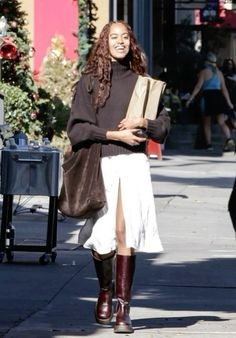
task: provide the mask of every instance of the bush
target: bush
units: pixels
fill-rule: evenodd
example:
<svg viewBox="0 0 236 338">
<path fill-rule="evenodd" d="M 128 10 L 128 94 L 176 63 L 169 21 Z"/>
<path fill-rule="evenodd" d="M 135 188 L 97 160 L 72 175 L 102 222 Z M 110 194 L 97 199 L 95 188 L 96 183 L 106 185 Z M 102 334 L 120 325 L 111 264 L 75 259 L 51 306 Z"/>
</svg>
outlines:
<svg viewBox="0 0 236 338">
<path fill-rule="evenodd" d="M 11 128 L 12 132 L 21 131 L 26 134 L 33 134 L 40 131 L 41 127 L 41 123 L 37 120 L 36 121 L 37 113 L 33 112 L 32 102 L 28 96 L 29 95 L 18 87 L 5 83 L 0 83 L 0 90 L 4 96 L 4 107 L 5 121 L 9 126 Z"/>
</svg>

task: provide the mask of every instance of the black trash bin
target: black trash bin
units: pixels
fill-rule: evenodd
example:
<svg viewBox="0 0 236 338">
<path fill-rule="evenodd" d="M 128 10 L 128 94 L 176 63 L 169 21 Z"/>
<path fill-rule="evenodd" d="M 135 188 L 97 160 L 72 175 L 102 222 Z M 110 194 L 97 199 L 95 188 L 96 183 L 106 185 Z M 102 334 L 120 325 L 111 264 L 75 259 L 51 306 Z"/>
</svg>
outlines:
<svg viewBox="0 0 236 338">
<path fill-rule="evenodd" d="M 60 152 L 57 148 L 49 146 L 32 146 L 28 145 L 24 146 L 11 145 L 3 148 L 1 155 L 1 194 L 3 194 L 2 216 L 0 244 L 0 261 L 2 263 L 5 253 L 8 261 L 13 261 L 13 251 L 28 251 L 45 252 L 39 259 L 41 264 L 46 264 L 51 261 L 54 262 L 56 258 L 57 215 L 58 213 L 58 192 L 60 165 Z M 14 195 L 37 195 L 49 197 L 49 204 L 46 245 L 17 245 L 11 241 L 7 241 L 7 234 L 11 232 L 13 199 Z M 6 245 L 6 242 L 13 243 L 10 245 Z"/>
</svg>

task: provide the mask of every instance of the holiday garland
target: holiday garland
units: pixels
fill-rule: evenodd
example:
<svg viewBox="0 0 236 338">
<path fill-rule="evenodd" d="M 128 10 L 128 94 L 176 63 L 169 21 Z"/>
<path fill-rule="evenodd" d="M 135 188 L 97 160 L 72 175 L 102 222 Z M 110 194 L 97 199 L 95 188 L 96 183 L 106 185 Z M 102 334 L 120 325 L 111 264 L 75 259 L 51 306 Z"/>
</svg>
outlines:
<svg viewBox="0 0 236 338">
<path fill-rule="evenodd" d="M 93 22 L 97 20 L 96 13 L 98 9 L 94 2 L 91 0 L 77 0 L 78 4 L 79 15 L 78 26 L 78 54 L 79 55 L 78 66 L 80 72 L 86 61 L 87 56 L 95 40 L 96 27 Z"/>
<path fill-rule="evenodd" d="M 63 112 L 68 110 L 68 104 L 60 94 L 54 97 L 53 93 L 42 88 L 38 88 L 37 82 L 35 80 L 31 69 L 29 60 L 30 56 L 31 42 L 28 37 L 26 13 L 21 8 L 21 0 L 0 0 L 0 16 L 4 15 L 8 24 L 8 33 L 12 40 L 17 46 L 18 53 L 16 59 L 12 60 L 8 60 L 2 59 L 1 79 L 0 90 L 5 96 L 4 103 L 5 120 L 10 126 L 13 132 L 19 130 L 29 133 L 33 136 L 40 135 L 42 132 L 46 134 L 46 128 L 52 126 L 59 135 L 62 127 L 63 129 L 64 119 L 62 123 L 55 112 Z M 79 14 L 77 39 L 78 37 L 78 47 L 77 51 L 79 56 L 78 65 L 78 70 L 81 71 L 94 40 L 96 29 L 93 23 L 97 20 L 96 15 L 97 8 L 92 0 L 73 0 L 77 1 Z M 70 73 L 68 69 L 67 75 Z"/>
<path fill-rule="evenodd" d="M 38 102 L 38 96 L 37 89 L 30 66 L 30 54 L 31 42 L 28 37 L 29 32 L 26 28 L 27 21 L 26 17 L 27 15 L 21 8 L 21 2 L 18 0 L 0 0 L 0 15 L 4 16 L 7 22 L 7 35 L 17 47 L 17 53 L 16 57 L 12 59 L 4 58 L 1 61 L 1 77 L 0 90 L 4 95 L 4 109 L 5 121 L 9 126 L 13 132 L 20 130 L 25 133 L 36 133 L 41 131 L 41 125 L 37 119 L 37 115 L 40 109 Z"/>
</svg>

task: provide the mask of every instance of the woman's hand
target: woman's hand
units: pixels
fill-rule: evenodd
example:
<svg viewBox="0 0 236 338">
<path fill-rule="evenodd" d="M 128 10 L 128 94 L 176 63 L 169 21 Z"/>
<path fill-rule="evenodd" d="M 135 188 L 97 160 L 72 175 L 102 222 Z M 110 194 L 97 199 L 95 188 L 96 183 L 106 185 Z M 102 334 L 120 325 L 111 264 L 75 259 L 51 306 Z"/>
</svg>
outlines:
<svg viewBox="0 0 236 338">
<path fill-rule="evenodd" d="M 113 131 L 108 131 L 106 134 L 107 139 L 109 140 L 113 140 L 123 142 L 129 145 L 134 146 L 138 145 L 142 142 L 146 142 L 146 138 L 136 136 L 136 135 L 133 134 L 139 129 L 123 129 L 125 130 Z"/>
<path fill-rule="evenodd" d="M 230 109 L 234 109 L 234 105 L 230 102 L 229 101 L 228 105 Z"/>
<path fill-rule="evenodd" d="M 138 118 L 134 118 L 130 119 L 129 118 L 125 118 L 119 123 L 118 128 L 120 130 L 129 129 L 138 128 L 142 128 L 146 129 L 147 127 L 147 120 L 145 118 L 139 117 Z"/>
<path fill-rule="evenodd" d="M 189 98 L 186 102 L 185 104 L 186 108 L 190 108 L 189 107 L 193 100 L 192 98 Z"/>
</svg>

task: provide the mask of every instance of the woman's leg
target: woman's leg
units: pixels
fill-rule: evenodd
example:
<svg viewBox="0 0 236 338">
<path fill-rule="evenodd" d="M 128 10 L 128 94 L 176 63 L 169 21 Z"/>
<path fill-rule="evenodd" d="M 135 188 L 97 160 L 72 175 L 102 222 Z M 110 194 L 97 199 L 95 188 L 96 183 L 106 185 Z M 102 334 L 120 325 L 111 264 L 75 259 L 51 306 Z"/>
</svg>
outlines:
<svg viewBox="0 0 236 338">
<path fill-rule="evenodd" d="M 203 117 L 203 128 L 205 136 L 206 144 L 206 145 L 210 145 L 211 143 L 211 116 L 205 115 Z"/>
<path fill-rule="evenodd" d="M 125 223 L 124 218 L 122 205 L 121 192 L 120 186 L 119 184 L 118 198 L 117 202 L 116 219 L 116 230 L 117 250 L 117 254 L 130 256 L 132 253 L 132 249 L 126 247 L 125 228 Z"/>
<path fill-rule="evenodd" d="M 132 248 L 126 248 L 125 227 L 125 222 L 123 212 L 121 194 L 121 189 L 119 184 L 119 190 L 118 195 L 116 217 L 116 232 L 117 244 L 116 267 L 116 295 L 117 299 L 116 320 L 114 331 L 116 333 L 133 333 L 132 323 L 129 315 L 130 309 L 131 290 L 132 286 L 135 269 L 135 257 Z"/>
<path fill-rule="evenodd" d="M 217 122 L 221 129 L 224 135 L 226 140 L 225 139 L 225 144 L 223 150 L 224 151 L 234 151 L 235 149 L 235 143 L 233 139 L 231 137 L 231 133 L 230 129 L 225 122 L 225 116 L 222 114 L 220 114 L 216 116 Z"/>
<path fill-rule="evenodd" d="M 229 128 L 225 122 L 225 118 L 224 114 L 220 114 L 216 116 L 216 118 L 217 122 L 221 129 L 226 139 L 230 139 L 231 135 L 230 129 Z"/>
</svg>

